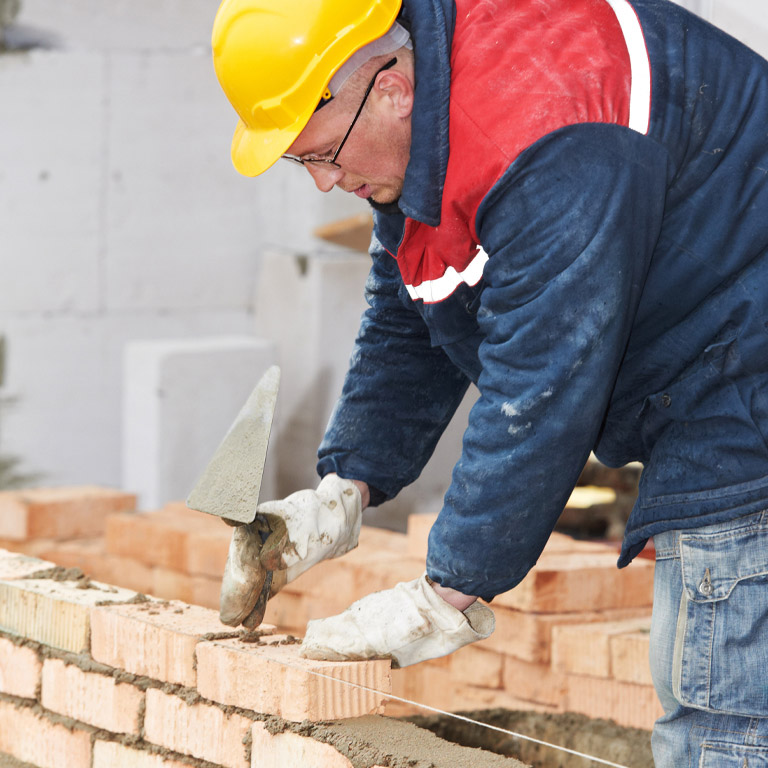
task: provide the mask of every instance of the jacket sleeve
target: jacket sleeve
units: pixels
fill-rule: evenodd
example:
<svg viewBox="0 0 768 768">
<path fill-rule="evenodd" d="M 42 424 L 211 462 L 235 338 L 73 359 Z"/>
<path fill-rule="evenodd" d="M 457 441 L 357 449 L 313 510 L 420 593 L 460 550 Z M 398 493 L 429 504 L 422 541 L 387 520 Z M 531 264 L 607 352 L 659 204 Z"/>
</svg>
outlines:
<svg viewBox="0 0 768 768">
<path fill-rule="evenodd" d="M 429 537 L 428 575 L 437 582 L 488 600 L 518 584 L 537 560 L 596 441 L 628 341 L 646 273 L 661 225 L 666 187 L 667 161 L 665 152 L 652 140 L 620 126 L 591 124 L 565 128 L 547 136 L 524 152 L 489 193 L 477 213 L 478 233 L 489 258 L 478 317 L 481 332 L 479 398 L 471 412 L 460 458 L 442 509 Z"/>
<path fill-rule="evenodd" d="M 369 307 L 363 316 L 343 388 L 318 452 L 318 471 L 321 476 L 334 471 L 344 478 L 363 480 L 372 488 L 372 506 L 394 497 L 402 488 L 416 479 L 433 452 L 438 440 L 461 401 L 470 381 L 452 363 L 440 347 L 432 346 L 428 329 L 405 292 L 396 260 L 375 241 L 372 247 L 373 264 L 366 286 L 366 297 Z"/>
</svg>

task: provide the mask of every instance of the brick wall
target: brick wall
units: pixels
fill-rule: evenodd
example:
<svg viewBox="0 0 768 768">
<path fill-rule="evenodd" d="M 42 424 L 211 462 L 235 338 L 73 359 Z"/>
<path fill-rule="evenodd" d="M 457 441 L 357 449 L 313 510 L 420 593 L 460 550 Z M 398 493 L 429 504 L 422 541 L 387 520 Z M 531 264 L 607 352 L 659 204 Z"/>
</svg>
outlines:
<svg viewBox="0 0 768 768">
<path fill-rule="evenodd" d="M 213 610 L 177 601 L 163 601 L 99 582 L 32 557 L 0 549 L 0 765 L 45 768 L 171 768 L 262 768 L 297 766 L 312 768 L 356 768 L 389 764 L 390 746 L 377 747 L 365 736 L 382 721 L 381 731 L 399 729 L 401 743 L 433 741 L 436 768 L 451 765 L 463 748 L 442 741 L 415 726 L 378 717 L 391 684 L 388 661 L 346 663 L 309 661 L 298 657 L 296 640 L 265 624 L 254 634 L 222 626 Z M 476 765 L 522 767 L 519 762 L 490 754 Z"/>
<path fill-rule="evenodd" d="M 376 712 L 391 716 L 419 713 L 418 707 L 393 699 L 362 697 L 362 691 L 313 676 L 285 637 L 302 633 L 308 619 L 338 613 L 359 597 L 421 574 L 432 515 L 411 516 L 407 535 L 363 527 L 359 547 L 341 559 L 319 564 L 270 602 L 266 620 L 277 628 L 266 646 L 244 643 L 239 633 L 219 624 L 215 609 L 231 530 L 220 522 L 176 503 L 152 512 L 131 511 L 132 497 L 100 490 L 103 508 L 94 503 L 94 488 L 7 493 L 0 500 L 5 529 L 16 536 L 0 545 L 36 555 L 63 568 L 79 568 L 96 579 L 159 598 L 137 604 L 134 593 L 103 593 L 104 587 L 81 589 L 89 580 L 54 581 L 28 578 L 46 564 L 17 555 L 6 554 L 0 577 L 0 640 L 0 695 L 4 717 L 39 723 L 54 745 L 65 736 L 89 754 L 117 765 L 155 766 L 158 749 L 169 750 L 177 761 L 193 758 L 217 765 L 248 765 L 248 744 L 273 738 L 262 732 L 264 717 L 275 716 L 294 721 L 347 717 Z M 333 674 L 381 691 L 391 690 L 395 696 L 451 711 L 498 707 L 556 712 L 570 711 L 612 719 L 623 725 L 649 729 L 660 712 L 647 669 L 653 562 L 641 559 L 618 572 L 614 545 L 579 541 L 555 533 L 535 568 L 518 588 L 492 602 L 498 626 L 491 638 L 442 659 L 391 672 L 384 663 L 332 665 Z M 49 690 L 98 689 L 97 701 L 121 701 L 114 707 L 132 722 L 101 722 L 83 705 L 68 711 L 45 687 Z M 65 531 L 53 510 L 57 504 L 71 507 L 80 493 L 93 510 L 85 525 L 73 514 Z M 244 747 L 236 759 L 221 746 L 200 742 L 204 722 Z M 27 755 L 21 747 L 0 737 L 0 751 L 45 768 L 45 755 Z M 99 667 L 95 671 L 77 660 L 84 654 Z M 109 605 L 87 603 L 85 596 L 95 594 Z M 120 735 L 101 740 L 94 729 Z M 100 704 L 98 717 L 110 717 L 107 705 Z M 33 609 L 36 622 L 19 617 Z M 302 691 L 284 699 L 277 691 Z M 171 733 L 157 723 L 170 722 Z"/>
</svg>

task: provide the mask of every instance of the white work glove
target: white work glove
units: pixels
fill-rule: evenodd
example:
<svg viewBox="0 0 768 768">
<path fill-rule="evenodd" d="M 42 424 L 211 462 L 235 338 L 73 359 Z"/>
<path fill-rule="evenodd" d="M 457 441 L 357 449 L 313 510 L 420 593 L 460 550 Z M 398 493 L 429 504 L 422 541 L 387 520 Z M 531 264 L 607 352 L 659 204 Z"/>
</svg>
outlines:
<svg viewBox="0 0 768 768">
<path fill-rule="evenodd" d="M 306 658 L 325 660 L 355 660 L 379 658 L 391 658 L 394 669 L 449 654 L 470 643 L 487 638 L 494 631 L 495 621 L 492 609 L 477 602 L 462 612 L 447 603 L 434 591 L 425 573 L 417 579 L 399 584 L 391 589 L 371 594 L 357 601 L 341 614 L 324 619 L 310 621 L 299 653 Z"/>
<path fill-rule="evenodd" d="M 266 502 L 257 506 L 257 520 L 253 523 L 236 527 L 233 532 L 223 578 L 220 599 L 220 618 L 223 623 L 233 626 L 241 624 L 251 628 L 257 626 L 263 617 L 266 601 L 260 601 L 268 570 L 274 572 L 270 597 L 317 562 L 340 556 L 357 546 L 362 516 L 361 493 L 352 481 L 330 474 L 323 478 L 316 490 L 305 490 L 294 493 L 283 500 Z M 261 532 L 269 535 L 263 545 Z"/>
</svg>

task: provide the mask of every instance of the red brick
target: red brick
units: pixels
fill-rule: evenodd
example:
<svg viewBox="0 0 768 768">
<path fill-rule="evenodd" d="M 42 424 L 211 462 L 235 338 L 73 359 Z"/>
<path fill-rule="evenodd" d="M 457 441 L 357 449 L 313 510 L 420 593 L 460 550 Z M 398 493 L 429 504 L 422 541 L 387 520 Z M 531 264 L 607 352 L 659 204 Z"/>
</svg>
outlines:
<svg viewBox="0 0 768 768">
<path fill-rule="evenodd" d="M 193 531 L 188 537 L 186 570 L 191 574 L 215 577 L 221 579 L 225 566 L 231 537 L 232 528 L 222 523 L 219 530 L 201 532 Z"/>
<path fill-rule="evenodd" d="M 353 768 L 353 764 L 331 745 L 291 732 L 271 734 L 267 731 L 263 723 L 257 721 L 252 728 L 252 768 L 316 768 Z"/>
<path fill-rule="evenodd" d="M 555 707 L 562 706 L 566 690 L 566 679 L 564 674 L 551 668 L 548 664 L 540 664 L 523 661 L 507 655 L 504 660 L 503 683 L 504 689 L 519 699 L 538 703 Z"/>
<path fill-rule="evenodd" d="M 453 695 L 453 701 L 452 711 L 469 711 L 481 709 L 491 709 L 500 708 L 521 711 L 551 712 L 563 711 L 558 707 L 522 699 L 511 692 L 501 689 L 491 689 L 462 684 L 456 686 Z"/>
<path fill-rule="evenodd" d="M 299 645 L 277 645 L 279 636 L 267 638 L 267 644 L 258 645 L 235 639 L 199 643 L 197 651 L 198 692 L 206 698 L 227 705 L 235 705 L 263 713 L 269 713 L 298 721 L 306 719 L 319 720 L 361 716 L 379 711 L 384 695 L 344 684 L 348 682 L 388 694 L 390 690 L 390 661 L 327 662 L 305 659 L 299 656 Z"/>
<path fill-rule="evenodd" d="M 616 680 L 576 675 L 567 675 L 566 710 L 587 715 L 592 718 L 602 718 L 615 721 L 620 725 L 650 730 L 656 720 L 664 713 L 653 687 L 622 682 Z"/>
<path fill-rule="evenodd" d="M 106 519 L 111 513 L 135 508 L 136 496 L 114 490 L 92 486 L 45 488 L 0 492 L 0 538 L 20 541 L 38 538 L 66 539 L 98 535 L 104 531 Z"/>
<path fill-rule="evenodd" d="M 188 574 L 167 568 L 161 567 L 154 567 L 152 571 L 153 584 L 150 594 L 158 598 L 166 600 L 178 600 L 187 603 L 194 603 L 193 596 L 192 579 Z"/>
<path fill-rule="evenodd" d="M 275 625 L 285 632 L 303 635 L 309 619 L 322 618 L 338 614 L 349 605 L 330 596 L 325 598 L 293 594 L 286 591 L 280 593 L 268 602 L 265 617 L 265 622 Z"/>
<path fill-rule="evenodd" d="M 229 768 L 249 768 L 243 739 L 250 733 L 252 721 L 238 714 L 226 714 L 218 707 L 203 703 L 188 704 L 182 699 L 174 695 L 167 694 L 158 689 L 148 689 L 146 697 L 145 726 L 145 739 L 151 743 Z"/>
<path fill-rule="evenodd" d="M 15 581 L 0 581 L 0 626 L 16 635 L 64 650 L 76 652 L 87 651 L 89 647 L 90 625 L 89 619 L 91 607 L 100 602 L 125 602 L 136 597 L 134 592 L 94 582 L 83 588 L 83 583 L 75 581 L 56 581 L 49 579 L 20 579 Z"/>
<path fill-rule="evenodd" d="M 221 624 L 216 613 L 205 608 L 178 603 L 147 602 L 139 604 L 97 607 L 93 610 L 91 618 L 91 654 L 98 661 L 136 674 L 167 682 L 195 687 L 197 678 L 195 667 L 195 650 L 201 636 L 211 633 L 233 632 L 232 628 Z"/>
<path fill-rule="evenodd" d="M 519 610 L 542 613 L 551 612 L 574 612 L 651 606 L 653 597 L 653 584 L 654 564 L 646 560 L 638 560 L 630 567 L 619 571 L 616 567 L 616 553 L 612 551 L 602 552 L 579 552 L 549 553 L 545 551 L 539 561 L 516 588 L 497 597 L 493 604 Z"/>
<path fill-rule="evenodd" d="M 190 572 L 191 547 L 197 542 L 200 535 L 218 538 L 229 535 L 227 526 L 219 519 L 188 508 L 180 503 L 172 503 L 159 510 L 128 515 L 112 515 L 108 522 L 106 532 L 106 549 L 109 553 L 132 558 L 150 566 L 156 566 L 183 573 Z"/>
<path fill-rule="evenodd" d="M 60 768 L 64 765 L 68 768 L 91 768 L 91 741 L 89 732 L 78 728 L 72 728 L 53 722 L 47 717 L 24 707 L 17 708 L 12 704 L 0 700 L 0 753 L 5 753 L 19 760 L 40 768 Z"/>
<path fill-rule="evenodd" d="M 191 576 L 191 587 L 192 593 L 190 602 L 196 605 L 203 606 L 218 611 L 220 599 L 221 581 L 221 577 L 217 578 L 212 578 L 204 576 Z"/>
<path fill-rule="evenodd" d="M 4 638 L 0 638 L 0 693 L 31 699 L 36 698 L 37 687 L 40 681 L 41 662 L 36 652 L 27 647 L 19 646 Z"/>
<path fill-rule="evenodd" d="M 215 578 L 196 575 L 191 575 L 159 567 L 151 569 L 153 585 L 147 592 L 158 598 L 170 600 L 178 600 L 218 611 L 221 585 L 221 576 Z"/>
<path fill-rule="evenodd" d="M 186 562 L 186 548 L 187 536 L 183 525 L 180 521 L 163 518 L 160 512 L 141 512 L 111 515 L 107 522 L 105 538 L 106 549 L 109 554 L 130 558 L 150 566 L 160 566 L 182 572 Z"/>
<path fill-rule="evenodd" d="M 639 631 L 629 632 L 611 637 L 610 642 L 611 665 L 613 677 L 620 681 L 649 685 L 653 684 L 650 668 L 649 655 L 650 635 L 649 631 L 650 622 L 647 627 Z"/>
<path fill-rule="evenodd" d="M 450 667 L 445 665 L 426 662 L 400 669 L 391 670 L 392 684 L 392 693 L 397 696 L 429 706 L 447 710 L 454 710 L 454 691 L 456 684 L 452 677 Z M 386 714 L 391 714 L 393 708 L 388 706 Z"/>
<path fill-rule="evenodd" d="M 616 622 L 597 622 L 554 627 L 552 635 L 552 665 L 561 672 L 599 677 L 614 677 L 611 656 L 611 641 L 615 637 L 650 626 L 650 616 L 643 617 Z"/>
<path fill-rule="evenodd" d="M 7 550 L 17 554 L 22 554 L 36 558 L 41 558 L 43 553 L 49 549 L 57 543 L 55 539 L 39 539 L 18 541 L 0 538 L 0 549 Z"/>
<path fill-rule="evenodd" d="M 106 553 L 103 537 L 96 539 L 81 539 L 64 542 L 55 542 L 48 548 L 42 551 L 41 555 L 61 566 L 68 568 L 77 567 L 94 579 L 147 594 L 152 593 L 153 583 L 152 568 L 133 559 Z"/>
<path fill-rule="evenodd" d="M 478 642 L 478 647 L 495 651 L 528 661 L 540 663 L 549 663 L 551 657 L 552 629 L 556 626 L 578 623 L 587 623 L 605 621 L 615 621 L 648 616 L 649 610 L 645 608 L 634 608 L 576 613 L 535 614 L 518 611 L 502 607 L 493 607 L 497 625 L 494 632 L 488 639 Z"/>
<path fill-rule="evenodd" d="M 330 615 L 340 613 L 357 600 L 373 592 L 391 588 L 398 583 L 415 579 L 424 572 L 425 562 L 386 550 L 373 552 L 358 548 L 340 558 L 326 561 L 315 566 L 285 588 L 285 592 L 298 593 L 310 598 L 319 598 L 324 610 L 330 610 Z"/>
<path fill-rule="evenodd" d="M 47 709 L 93 726 L 117 733 L 139 734 L 139 712 L 144 696 L 142 691 L 128 683 L 119 683 L 113 678 L 97 673 L 84 671 L 73 665 L 68 665 L 58 659 L 46 659 L 42 672 L 41 704 Z"/>
<path fill-rule="evenodd" d="M 407 526 L 406 553 L 408 556 L 416 558 L 426 562 L 428 543 L 428 536 L 432 526 L 437 518 L 437 514 L 413 514 L 408 516 Z"/>
<path fill-rule="evenodd" d="M 481 687 L 494 688 L 499 688 L 502 684 L 503 655 L 496 652 L 479 648 L 472 644 L 460 649 L 449 656 L 452 678 L 459 683 L 466 683 Z"/>
<path fill-rule="evenodd" d="M 370 552 L 378 552 L 389 551 L 394 552 L 402 556 L 407 554 L 406 550 L 407 546 L 407 536 L 401 533 L 368 525 L 362 525 L 359 536 L 358 545 L 358 549 Z"/>
<path fill-rule="evenodd" d="M 114 742 L 97 741 L 94 745 L 93 768 L 189 768 L 189 764 L 170 759 L 165 755 L 156 754 L 140 749 L 136 749 Z"/>
</svg>

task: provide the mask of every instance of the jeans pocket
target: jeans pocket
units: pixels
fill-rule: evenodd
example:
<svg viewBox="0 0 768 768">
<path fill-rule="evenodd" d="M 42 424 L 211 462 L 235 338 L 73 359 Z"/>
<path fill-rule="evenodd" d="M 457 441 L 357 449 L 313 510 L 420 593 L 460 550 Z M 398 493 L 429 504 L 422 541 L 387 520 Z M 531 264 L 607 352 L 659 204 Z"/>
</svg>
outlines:
<svg viewBox="0 0 768 768">
<path fill-rule="evenodd" d="M 762 747 L 753 747 L 717 742 L 705 743 L 702 747 L 701 755 L 698 768 L 768 768 L 768 748 Z"/>
<path fill-rule="evenodd" d="M 736 521 L 730 530 L 726 525 L 713 527 L 714 531 L 706 533 L 700 531 L 680 535 L 683 594 L 678 618 L 673 665 L 673 693 L 683 705 L 712 712 L 748 716 L 768 716 L 768 526 L 761 524 L 737 527 Z"/>
</svg>

